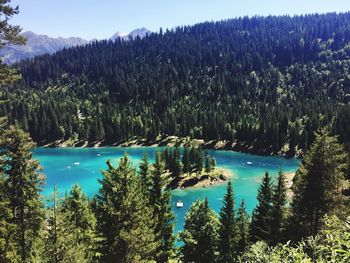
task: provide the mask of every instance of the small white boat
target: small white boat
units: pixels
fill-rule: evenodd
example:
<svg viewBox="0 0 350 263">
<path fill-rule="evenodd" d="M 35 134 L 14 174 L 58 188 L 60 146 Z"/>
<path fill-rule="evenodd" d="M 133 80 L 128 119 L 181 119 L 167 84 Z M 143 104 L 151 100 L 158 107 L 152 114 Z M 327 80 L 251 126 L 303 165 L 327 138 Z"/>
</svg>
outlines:
<svg viewBox="0 0 350 263">
<path fill-rule="evenodd" d="M 102 155 L 100 154 L 96 154 L 97 157 L 98 155 L 98 157 Z"/>
<path fill-rule="evenodd" d="M 180 200 L 179 199 L 176 203 L 176 207 L 178 208 L 182 208 L 184 205 L 182 201 Z"/>
<path fill-rule="evenodd" d="M 251 165 L 252 165 L 252 162 L 248 161 L 247 160 L 246 164 Z"/>
<path fill-rule="evenodd" d="M 74 162 L 74 165 L 80 165 L 80 163 L 78 162 Z"/>
</svg>

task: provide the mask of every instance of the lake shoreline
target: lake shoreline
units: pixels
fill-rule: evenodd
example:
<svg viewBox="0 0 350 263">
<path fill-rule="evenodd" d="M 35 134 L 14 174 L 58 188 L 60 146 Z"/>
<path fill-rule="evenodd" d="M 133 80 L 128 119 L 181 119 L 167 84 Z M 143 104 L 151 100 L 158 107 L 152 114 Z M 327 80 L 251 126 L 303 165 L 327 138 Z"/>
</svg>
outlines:
<svg viewBox="0 0 350 263">
<path fill-rule="evenodd" d="M 257 149 L 251 146 L 239 144 L 240 143 L 223 140 L 214 140 L 206 141 L 202 139 L 191 139 L 188 137 L 166 136 L 159 136 L 154 140 L 149 140 L 138 138 L 127 140 L 123 140 L 115 142 L 97 141 L 92 142 L 86 141 L 65 141 L 61 140 L 53 142 L 44 142 L 38 143 L 39 146 L 45 148 L 92 148 L 115 147 L 130 147 L 134 148 L 145 147 L 173 147 L 176 145 L 183 147 L 188 147 L 193 145 L 200 146 L 205 150 L 217 150 L 232 151 L 263 156 L 280 156 L 286 158 L 300 158 L 302 152 L 296 151 L 293 155 L 288 152 L 276 152 L 265 149 Z"/>
</svg>

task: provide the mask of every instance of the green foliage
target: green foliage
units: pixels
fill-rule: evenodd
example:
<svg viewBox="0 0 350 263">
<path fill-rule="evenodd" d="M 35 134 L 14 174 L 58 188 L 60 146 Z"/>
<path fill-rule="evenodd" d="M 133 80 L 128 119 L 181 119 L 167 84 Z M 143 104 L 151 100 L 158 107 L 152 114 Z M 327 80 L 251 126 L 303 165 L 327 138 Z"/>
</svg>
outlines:
<svg viewBox="0 0 350 263">
<path fill-rule="evenodd" d="M 237 236 L 236 251 L 238 254 L 242 254 L 246 249 L 248 247 L 250 238 L 249 236 L 250 218 L 248 212 L 247 213 L 245 202 L 243 198 L 242 200 L 239 207 L 237 211 L 236 220 L 236 230 Z"/>
<path fill-rule="evenodd" d="M 13 233 L 15 232 L 16 226 L 12 220 L 13 216 L 12 212 L 10 208 L 10 202 L 8 194 L 5 185 L 5 179 L 3 173 L 0 173 L 0 262 L 9 262 L 13 261 L 17 258 L 16 254 L 17 254 L 14 242 L 12 238 Z"/>
<path fill-rule="evenodd" d="M 4 179 L 4 186 L 2 195 L 8 195 L 8 207 L 11 211 L 13 217 L 12 222 L 15 227 L 11 232 L 11 238 L 15 245 L 17 250 L 17 254 L 20 255 L 22 261 L 30 260 L 33 252 L 32 248 L 38 237 L 44 217 L 43 204 L 41 200 L 40 193 L 45 181 L 45 176 L 40 173 L 40 167 L 37 160 L 32 159 L 32 150 L 35 145 L 28 134 L 15 127 L 11 127 L 2 134 L 0 145 L 1 173 Z"/>
<path fill-rule="evenodd" d="M 323 216 L 327 213 L 340 213 L 345 210 L 341 207 L 344 206 L 344 197 L 342 193 L 344 187 L 345 173 L 347 166 L 348 157 L 343 148 L 339 143 L 337 137 L 332 137 L 327 129 L 322 129 L 316 136 L 315 141 L 306 155 L 294 179 L 293 191 L 294 195 L 292 205 L 292 230 L 297 239 L 306 236 L 318 234 L 321 228 L 322 220 Z"/>
<path fill-rule="evenodd" d="M 189 159 L 191 167 L 191 171 L 201 171 L 203 167 L 202 157 L 201 152 L 201 148 L 199 147 L 195 147 L 193 145 L 189 151 Z"/>
<path fill-rule="evenodd" d="M 205 158 L 205 163 L 204 168 L 205 166 L 205 172 L 209 173 L 210 172 L 215 168 L 216 164 L 214 157 L 213 159 L 206 151 Z"/>
<path fill-rule="evenodd" d="M 284 238 L 286 222 L 285 222 L 287 215 L 287 207 L 286 209 L 287 201 L 287 189 L 285 183 L 285 178 L 283 172 L 279 170 L 279 174 L 277 180 L 277 184 L 274 188 L 272 198 L 272 205 L 271 218 L 272 216 L 271 225 L 271 237 L 270 237 L 272 244 L 276 244 L 279 242 L 284 241 L 283 238 Z"/>
<path fill-rule="evenodd" d="M 139 174 L 142 186 L 142 188 L 144 188 L 146 194 L 148 194 L 149 191 L 151 186 L 151 179 L 150 168 L 150 164 L 148 159 L 148 155 L 149 154 L 145 153 L 142 158 L 139 167 Z"/>
<path fill-rule="evenodd" d="M 223 207 L 221 208 L 220 215 L 219 241 L 218 247 L 219 253 L 219 262 L 227 263 L 234 262 L 236 254 L 236 228 L 234 214 L 234 195 L 232 187 L 231 181 L 229 181 L 227 186 L 227 190 L 225 196 L 224 195 Z"/>
<path fill-rule="evenodd" d="M 113 167 L 110 161 L 107 162 L 108 168 L 102 172 L 103 177 L 100 181 L 101 187 L 96 198 L 96 216 L 97 222 L 96 227 L 98 235 L 101 239 L 98 247 L 98 251 L 102 262 L 141 262 L 150 260 L 156 252 L 157 244 L 155 241 L 153 218 L 153 212 L 147 205 L 147 200 L 142 189 L 140 180 L 126 155 L 120 159 L 118 168 Z"/>
<path fill-rule="evenodd" d="M 182 167 L 180 157 L 180 151 L 178 147 L 176 146 L 174 149 L 168 148 L 165 149 L 162 154 L 162 159 L 163 159 L 165 163 L 165 167 L 171 174 L 171 176 L 174 180 L 178 180 L 180 175 L 182 174 Z"/>
<path fill-rule="evenodd" d="M 77 224 L 78 222 L 82 223 L 82 211 L 78 211 L 77 206 L 74 209 L 77 213 L 73 220 L 73 211 L 69 211 L 67 208 L 67 204 L 72 203 L 74 196 L 63 198 L 62 197 L 55 187 L 53 192 L 49 198 L 48 202 L 52 202 L 52 206 L 49 206 L 46 211 L 47 215 L 44 232 L 41 237 L 44 241 L 43 248 L 40 257 L 42 262 L 68 262 L 91 262 L 92 258 L 89 244 L 84 242 L 82 238 L 82 232 L 81 224 Z M 78 193 L 80 191 L 73 185 L 72 192 Z M 63 202 L 67 202 L 65 206 Z M 66 206 L 66 208 L 62 207 Z"/>
<path fill-rule="evenodd" d="M 226 140 L 229 147 L 234 143 L 234 149 L 266 154 L 284 152 L 292 155 L 308 148 L 314 139 L 313 132 L 326 125 L 333 125 L 333 132 L 340 135 L 348 143 L 347 129 L 349 122 L 345 110 L 349 101 L 349 37 L 348 28 L 350 13 L 320 15 L 242 18 L 218 22 L 204 23 L 167 31 L 163 35 L 153 34 L 141 40 L 125 41 L 103 41 L 58 52 L 51 56 L 45 56 L 21 63 L 17 66 L 23 77 L 22 81 L 4 92 L 7 103 L 0 107 L 0 114 L 8 116 L 11 123 L 17 123 L 38 142 L 70 139 L 77 135 L 78 140 L 105 140 L 110 143 L 136 138 L 148 138 L 151 144 L 160 135 L 173 135 L 211 140 Z"/>
<path fill-rule="evenodd" d="M 0 48 L 3 48 L 5 45 L 14 44 L 20 45 L 25 43 L 25 38 L 20 35 L 21 29 L 19 26 L 14 26 L 10 24 L 9 25 L 9 21 L 14 15 L 18 14 L 19 10 L 18 7 L 13 7 L 9 4 L 11 0 L 3 0 L 0 4 Z M 20 78 L 17 71 L 5 65 L 0 62 L 0 88 L 13 83 Z"/>
<path fill-rule="evenodd" d="M 66 194 L 62 202 L 62 212 L 65 216 L 65 220 L 69 226 L 73 228 L 75 237 L 74 239 L 77 246 L 82 248 L 83 254 L 87 260 L 93 260 L 94 252 L 96 248 L 96 243 L 95 230 L 96 220 L 94 215 L 89 201 L 86 195 L 78 185 L 74 184 L 68 194 Z"/>
<path fill-rule="evenodd" d="M 21 36 L 19 34 L 22 29 L 18 26 L 14 26 L 9 24 L 9 20 L 15 15 L 19 13 L 18 7 L 15 8 L 10 5 L 10 0 L 4 0 L 0 2 L 0 48 L 2 48 L 6 45 L 13 44 L 25 44 L 25 39 Z M 16 69 L 7 66 L 0 61 L 0 88 L 2 88 L 12 84 L 19 80 L 21 76 Z M 4 128 L 7 122 L 7 117 L 0 117 L 0 130 Z M 0 106 L 5 101 L 0 100 Z M 2 91 L 0 91 L 0 97 L 2 97 Z"/>
<path fill-rule="evenodd" d="M 162 263 L 163 262 L 168 262 L 171 255 L 172 255 L 174 242 L 173 232 L 174 224 L 174 216 L 170 204 L 170 190 L 166 189 L 166 180 L 164 177 L 164 162 L 163 164 L 161 153 L 156 153 L 156 159 L 154 165 L 154 171 L 151 176 L 150 199 L 150 203 L 153 208 L 153 216 L 155 224 L 155 231 L 157 243 L 156 253 L 155 258 L 156 262 Z"/>
<path fill-rule="evenodd" d="M 280 244 L 274 247 L 270 247 L 264 242 L 260 241 L 252 245 L 244 255 L 240 258 L 240 262 L 255 263 L 255 262 L 278 263 L 300 262 L 305 263 L 318 262 L 322 263 L 331 262 L 349 262 L 350 258 L 350 224 L 349 220 L 344 223 L 336 217 L 325 217 L 325 230 L 323 230 L 320 236 L 310 237 L 293 245 L 289 241 L 285 244 Z"/>
<path fill-rule="evenodd" d="M 217 249 L 219 222 L 216 214 L 209 208 L 207 199 L 204 201 L 197 201 L 193 203 L 185 217 L 184 231 L 180 233 L 180 239 L 184 244 L 181 248 L 181 254 L 184 262 L 196 262 L 200 263 L 211 262 L 215 262 L 217 258 Z"/>
<path fill-rule="evenodd" d="M 185 147 L 183 153 L 182 161 L 183 167 L 183 172 L 185 173 L 189 173 L 191 170 L 191 166 L 190 161 L 189 152 L 187 147 Z"/>
<path fill-rule="evenodd" d="M 256 208 L 255 208 L 253 212 L 250 232 L 251 238 L 253 242 L 261 240 L 269 242 L 271 239 L 271 233 L 272 227 L 275 227 L 271 224 L 272 222 L 272 194 L 273 196 L 271 178 L 267 172 L 266 172 L 261 185 L 258 190 L 258 196 L 257 194 L 258 204 Z"/>
</svg>

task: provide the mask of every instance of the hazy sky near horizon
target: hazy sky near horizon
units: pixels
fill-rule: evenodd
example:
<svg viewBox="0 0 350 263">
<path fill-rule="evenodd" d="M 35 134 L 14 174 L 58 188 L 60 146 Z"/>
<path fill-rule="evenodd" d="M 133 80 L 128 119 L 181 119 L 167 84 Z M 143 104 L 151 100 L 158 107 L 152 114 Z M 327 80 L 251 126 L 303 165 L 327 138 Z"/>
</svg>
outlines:
<svg viewBox="0 0 350 263">
<path fill-rule="evenodd" d="M 65 37 L 76 36 L 88 39 L 96 38 L 101 39 L 108 38 L 116 32 L 129 32 L 134 29 L 144 27 L 152 31 L 158 31 L 160 27 L 164 29 L 184 25 L 189 25 L 206 21 L 213 21 L 244 16 L 263 15 L 287 15 L 333 12 L 343 12 L 350 11 L 350 0 L 12 0 L 11 5 L 19 5 L 20 13 L 12 19 L 11 23 L 20 25 L 24 30 L 56 37 L 60 36 Z"/>
</svg>

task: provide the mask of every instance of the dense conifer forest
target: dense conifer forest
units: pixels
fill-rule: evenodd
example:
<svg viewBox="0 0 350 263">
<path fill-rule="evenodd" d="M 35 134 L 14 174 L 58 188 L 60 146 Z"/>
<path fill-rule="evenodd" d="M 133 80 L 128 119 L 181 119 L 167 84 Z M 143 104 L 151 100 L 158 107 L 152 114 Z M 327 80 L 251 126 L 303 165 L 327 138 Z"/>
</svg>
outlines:
<svg viewBox="0 0 350 263">
<path fill-rule="evenodd" d="M 128 263 L 143 262 L 225 263 L 240 262 L 350 262 L 350 175 L 349 171 L 350 113 L 350 79 L 349 72 L 350 50 L 350 13 L 289 17 L 258 17 L 238 19 L 179 28 L 130 41 L 103 41 L 22 62 L 16 66 L 18 71 L 0 63 L 0 86 L 2 90 L 0 105 L 0 263 L 55 262 L 104 262 Z M 176 180 L 181 175 L 195 171 L 210 171 L 215 169 L 215 160 L 198 147 L 184 148 L 182 154 L 178 147 L 158 152 L 151 164 L 146 154 L 136 170 L 126 153 L 115 166 L 110 159 L 101 172 L 98 192 L 90 199 L 77 184 L 64 194 L 55 187 L 51 196 L 42 196 L 46 179 L 39 162 L 32 157 L 36 142 L 73 139 L 112 142 L 138 137 L 152 140 L 160 134 L 236 142 L 241 149 L 254 149 L 259 153 L 296 152 L 303 149 L 303 159 L 294 177 L 291 189 L 287 189 L 283 170 L 274 181 L 267 170 L 262 178 L 257 195 L 258 203 L 250 216 L 244 198 L 237 206 L 235 196 L 235 185 L 228 181 L 219 214 L 213 211 L 207 199 L 195 201 L 186 213 L 183 230 L 178 235 L 174 234 L 174 215 L 170 203 L 169 179 Z M 0 41 L 0 48 L 8 44 L 21 44 L 25 41 L 19 34 L 21 28 L 8 24 L 8 19 L 19 12 L 11 6 L 9 0 L 2 0 L 0 6 Z"/>
<path fill-rule="evenodd" d="M 31 135 L 36 142 L 40 143 L 72 139 L 112 143 L 137 137 L 151 140 L 160 135 L 175 135 L 182 137 L 201 138 L 205 140 L 226 140 L 229 146 L 239 150 L 249 150 L 259 153 L 286 153 L 293 155 L 300 150 L 308 149 L 318 128 L 331 125 L 333 134 L 340 135 L 341 143 L 350 144 L 350 122 L 350 13 L 337 14 L 330 13 L 319 15 L 239 18 L 217 22 L 209 22 L 167 30 L 161 30 L 142 39 L 138 38 L 131 41 L 99 41 L 84 46 L 67 49 L 52 55 L 45 55 L 16 65 L 22 76 L 22 80 L 4 90 L 3 97 L 8 102 L 0 106 L 0 114 L 8 116 L 11 124 L 17 124 Z"/>
<path fill-rule="evenodd" d="M 336 137 L 331 136 L 328 130 L 324 129 L 315 134 L 315 140 L 306 154 L 293 180 L 292 195 L 288 198 L 283 171 L 279 173 L 277 180 L 273 180 L 267 171 L 264 175 L 257 195 L 258 203 L 251 216 L 247 213 L 244 198 L 238 206 L 235 202 L 234 186 L 228 182 L 220 213 L 213 212 L 207 199 L 195 201 L 186 213 L 183 230 L 177 235 L 173 234 L 175 217 L 170 205 L 170 190 L 166 187 L 169 171 L 164 153 L 158 152 L 153 164 L 149 162 L 146 154 L 137 171 L 132 165 L 128 156 L 124 155 L 116 166 L 109 160 L 99 180 L 99 191 L 90 199 L 78 185 L 73 185 L 70 191 L 63 194 L 56 189 L 47 199 L 43 199 L 41 192 L 45 186 L 45 176 L 41 173 L 39 163 L 32 158 L 31 150 L 35 145 L 28 134 L 17 128 L 11 127 L 1 133 L 0 150 L 0 262 L 114 262 L 119 263 L 150 262 L 221 263 L 246 262 L 250 263 L 261 262 L 350 262 L 350 231 L 349 180 L 346 176 L 348 156 Z M 178 164 L 181 172 L 184 168 L 186 163 Z"/>
</svg>

